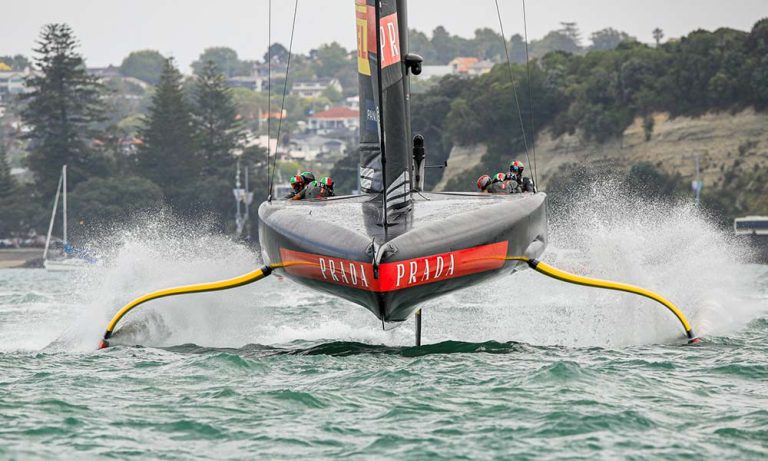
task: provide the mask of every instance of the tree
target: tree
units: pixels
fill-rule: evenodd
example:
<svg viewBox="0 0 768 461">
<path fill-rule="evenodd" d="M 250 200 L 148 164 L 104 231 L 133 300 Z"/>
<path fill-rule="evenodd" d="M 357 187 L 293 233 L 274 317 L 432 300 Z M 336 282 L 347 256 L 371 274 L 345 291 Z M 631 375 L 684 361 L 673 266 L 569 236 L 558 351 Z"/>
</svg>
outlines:
<svg viewBox="0 0 768 461">
<path fill-rule="evenodd" d="M 437 56 L 432 44 L 426 34 L 412 28 L 409 32 L 409 45 L 411 52 L 418 54 L 422 56 L 425 64 L 432 65 L 437 63 Z"/>
<path fill-rule="evenodd" d="M 23 55 L 18 54 L 13 56 L 0 56 L 0 63 L 3 63 L 9 67 L 13 71 L 22 71 L 28 68 L 31 64 L 29 60 Z"/>
<path fill-rule="evenodd" d="M 453 38 L 447 30 L 443 26 L 439 26 L 433 30 L 431 41 L 432 47 L 435 51 L 437 62 L 434 64 L 440 64 L 442 65 L 447 64 L 452 60 L 458 56 L 456 48 L 455 49 Z"/>
<path fill-rule="evenodd" d="M 0 211 L 0 237 L 24 235 L 38 224 L 37 219 L 44 216 L 44 212 L 38 203 L 32 199 L 30 188 L 19 185 L 10 172 L 4 151 L 4 145 L 0 140 Z"/>
<path fill-rule="evenodd" d="M 130 53 L 123 61 L 120 67 L 120 72 L 123 76 L 136 78 L 153 85 L 157 84 L 164 67 L 166 60 L 158 51 L 152 50 L 143 50 Z"/>
<path fill-rule="evenodd" d="M 656 45 L 657 49 L 660 45 L 661 41 L 664 37 L 664 35 L 663 30 L 657 27 L 652 32 Z"/>
<path fill-rule="evenodd" d="M 213 62 L 209 60 L 204 67 L 198 79 L 194 90 L 195 102 L 193 113 L 198 131 L 198 145 L 204 162 L 203 175 L 214 175 L 222 169 L 226 169 L 226 177 L 230 176 L 235 163 L 233 152 L 242 138 L 242 129 L 231 91 L 226 85 L 224 77 Z"/>
<path fill-rule="evenodd" d="M 97 178 L 90 179 L 80 184 L 70 195 L 71 215 L 76 221 L 88 226 L 89 231 L 92 225 L 109 224 L 129 219 L 133 213 L 161 208 L 163 204 L 163 191 L 154 183 L 144 178 L 130 177 Z"/>
<path fill-rule="evenodd" d="M 317 57 L 316 70 L 317 76 L 321 78 L 336 77 L 340 77 L 342 73 L 348 71 L 350 59 L 348 59 L 349 53 L 346 49 L 336 42 L 327 45 L 323 45 L 317 49 Z"/>
<path fill-rule="evenodd" d="M 0 202 L 13 196 L 17 191 L 17 184 L 10 172 L 10 168 L 6 160 L 3 144 L 0 141 Z"/>
<path fill-rule="evenodd" d="M 563 27 L 559 32 L 571 39 L 576 46 L 579 47 L 581 46 L 581 33 L 576 22 L 562 22 L 559 24 Z"/>
<path fill-rule="evenodd" d="M 619 31 L 612 28 L 606 28 L 591 34 L 590 39 L 592 42 L 591 50 L 611 50 L 616 48 L 623 42 L 630 41 L 634 41 L 635 39 L 624 32 Z"/>
<path fill-rule="evenodd" d="M 554 31 L 550 32 L 540 40 L 531 41 L 531 53 L 536 57 L 541 57 L 553 51 L 560 51 L 573 54 L 580 53 L 581 49 L 578 43 L 570 36 L 560 31 Z"/>
<path fill-rule="evenodd" d="M 264 54 L 263 60 L 266 64 L 269 60 L 270 56 L 273 63 L 280 63 L 284 64 L 288 62 L 289 50 L 279 43 L 275 43 L 269 46 L 268 52 Z"/>
<path fill-rule="evenodd" d="M 506 59 L 503 40 L 497 32 L 489 28 L 475 29 L 475 36 L 473 40 L 472 39 L 474 51 L 472 55 L 481 59 L 485 59 L 497 62 L 500 62 Z"/>
<path fill-rule="evenodd" d="M 249 73 L 249 69 L 244 69 L 244 64 L 240 61 L 236 51 L 227 47 L 214 47 L 205 49 L 203 53 L 199 56 L 198 60 L 194 61 L 191 66 L 196 75 L 201 75 L 206 65 L 209 61 L 214 63 L 217 68 L 228 78 Z"/>
<path fill-rule="evenodd" d="M 21 115 L 32 130 L 25 136 L 31 140 L 30 153 L 27 160 L 30 169 L 34 174 L 38 188 L 43 197 L 50 197 L 55 191 L 62 165 L 69 165 L 69 178 L 73 187 L 91 175 L 106 174 L 106 164 L 100 156 L 89 148 L 88 142 L 96 136 L 95 124 L 103 120 L 102 86 L 98 80 L 87 73 L 84 60 L 76 51 L 78 44 L 70 27 L 65 24 L 51 24 L 44 26 L 36 50 L 35 63 L 40 74 L 27 79 L 27 85 L 32 91 L 22 96 L 28 103 Z"/>
<path fill-rule="evenodd" d="M 137 153 L 137 171 L 140 176 L 160 185 L 172 207 L 182 212 L 191 211 L 195 205 L 190 199 L 194 194 L 194 184 L 199 177 L 202 166 L 195 142 L 195 132 L 190 107 L 184 97 L 182 86 L 182 76 L 176 67 L 172 58 L 168 58 L 152 99 L 152 103 L 139 134 L 143 142 Z"/>
</svg>

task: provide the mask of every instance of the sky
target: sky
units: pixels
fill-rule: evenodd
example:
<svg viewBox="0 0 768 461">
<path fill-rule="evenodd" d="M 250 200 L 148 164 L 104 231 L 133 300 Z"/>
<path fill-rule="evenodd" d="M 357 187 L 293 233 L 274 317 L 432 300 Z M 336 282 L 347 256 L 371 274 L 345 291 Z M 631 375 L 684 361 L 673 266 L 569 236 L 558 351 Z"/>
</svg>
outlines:
<svg viewBox="0 0 768 461">
<path fill-rule="evenodd" d="M 17 54 L 30 55 L 42 25 L 53 22 L 64 22 L 72 26 L 81 44 L 81 51 L 90 67 L 117 65 L 133 50 L 155 49 L 167 56 L 174 56 L 184 72 L 206 47 L 227 46 L 236 50 L 241 59 L 260 59 L 265 53 L 268 41 L 268 0 L 72 0 L 6 1 L 0 9 L 0 55 Z M 678 37 L 700 28 L 712 30 L 724 26 L 748 31 L 757 20 L 768 17 L 768 0 L 526 0 L 529 38 L 536 39 L 559 27 L 560 21 L 577 22 L 585 38 L 594 31 L 609 27 L 622 30 L 646 42 L 652 42 L 651 31 L 659 26 L 667 37 Z M 302 53 L 335 40 L 350 49 L 355 48 L 354 0 L 299 0 L 294 50 Z M 409 0 L 410 27 L 428 32 L 441 24 L 454 34 L 471 38 L 475 29 L 483 27 L 499 28 L 494 0 Z M 294 0 L 273 0 L 272 39 L 288 46 Z M 521 0 L 499 0 L 505 30 L 508 35 L 523 31 Z"/>
</svg>

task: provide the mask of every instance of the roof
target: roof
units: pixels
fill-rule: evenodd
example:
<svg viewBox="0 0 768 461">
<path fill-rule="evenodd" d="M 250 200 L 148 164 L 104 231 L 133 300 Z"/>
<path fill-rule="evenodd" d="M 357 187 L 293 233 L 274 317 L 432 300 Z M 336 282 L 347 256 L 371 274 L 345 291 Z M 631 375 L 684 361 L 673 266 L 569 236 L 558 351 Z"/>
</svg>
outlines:
<svg viewBox="0 0 768 461">
<path fill-rule="evenodd" d="M 359 111 L 354 110 L 346 107 L 333 107 L 333 108 L 317 113 L 313 114 L 310 118 L 317 119 L 338 119 L 355 118 L 359 117 Z"/>
<path fill-rule="evenodd" d="M 299 87 L 309 87 L 313 88 L 318 86 L 327 87 L 335 83 L 339 83 L 338 79 L 332 78 L 322 78 L 320 79 L 306 80 L 298 81 L 294 82 L 293 86 L 294 88 Z"/>
<path fill-rule="evenodd" d="M 472 57 L 458 57 L 450 62 L 450 65 L 457 69 L 458 73 L 467 73 L 470 67 L 476 64 L 480 61 L 478 58 Z"/>
</svg>

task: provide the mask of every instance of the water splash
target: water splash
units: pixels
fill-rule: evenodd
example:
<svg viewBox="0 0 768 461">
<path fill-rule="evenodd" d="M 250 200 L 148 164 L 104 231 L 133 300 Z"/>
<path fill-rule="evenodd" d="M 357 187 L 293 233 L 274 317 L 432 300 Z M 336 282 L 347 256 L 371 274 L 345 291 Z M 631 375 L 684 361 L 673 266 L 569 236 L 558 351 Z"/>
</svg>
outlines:
<svg viewBox="0 0 768 461">
<path fill-rule="evenodd" d="M 724 233 L 689 203 L 671 204 L 637 199 L 612 182 L 590 189 L 586 196 L 573 197 L 571 212 L 551 218 L 551 248 L 542 259 L 579 274 L 631 283 L 659 292 L 680 306 L 700 335 L 727 335 L 761 314 L 763 302 L 756 286 L 765 268 L 742 264 L 746 249 Z M 424 343 L 454 340 L 481 343 L 489 340 L 526 342 L 531 344 L 610 347 L 682 340 L 682 330 L 672 315 L 656 303 L 632 295 L 567 285 L 528 271 L 437 299 L 424 305 Z M 410 321 L 392 331 L 382 331 L 380 323 L 364 309 L 341 300 L 307 290 L 285 279 L 272 277 L 254 285 L 229 291 L 162 299 L 146 305 L 126 316 L 114 341 L 118 343 L 166 346 L 190 343 L 211 347 L 240 347 L 247 344 L 289 344 L 294 341 L 354 341 L 367 344 L 411 345 L 414 333 Z M 73 282 L 72 293 L 78 293 L 78 317 L 49 348 L 66 350 L 93 350 L 111 316 L 126 302 L 149 291 L 172 286 L 224 279 L 250 271 L 259 264 L 256 252 L 212 232 L 206 222 L 184 223 L 166 216 L 142 220 L 131 229 L 116 230 L 95 246 L 109 257 L 106 267 Z"/>
<path fill-rule="evenodd" d="M 582 275 L 635 284 L 658 292 L 678 305 L 688 317 L 698 335 L 728 335 L 764 312 L 764 301 L 757 295 L 759 278 L 767 271 L 761 266 L 743 264 L 749 250 L 718 228 L 692 204 L 642 200 L 628 193 L 616 182 L 609 181 L 596 186 L 571 200 L 568 212 L 551 218 L 551 247 L 541 259 Z M 496 340 L 576 346 L 615 346 L 676 341 L 682 338 L 682 330 L 676 319 L 659 304 L 631 295 L 564 284 L 529 271 L 488 285 L 484 290 L 461 296 L 455 302 L 473 310 L 468 313 L 473 330 Z"/>
</svg>

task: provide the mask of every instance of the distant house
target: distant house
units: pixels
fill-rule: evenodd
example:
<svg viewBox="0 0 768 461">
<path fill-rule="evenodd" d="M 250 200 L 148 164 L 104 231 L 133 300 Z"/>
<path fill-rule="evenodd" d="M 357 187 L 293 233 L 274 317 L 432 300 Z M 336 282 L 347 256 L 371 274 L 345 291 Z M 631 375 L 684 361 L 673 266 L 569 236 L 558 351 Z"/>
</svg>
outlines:
<svg viewBox="0 0 768 461">
<path fill-rule="evenodd" d="M 477 64 L 480 60 L 474 57 L 457 57 L 449 63 L 452 68 L 454 74 L 469 75 L 471 69 L 473 65 Z"/>
<path fill-rule="evenodd" d="M 278 144 L 276 138 L 270 138 L 266 135 L 255 135 L 252 133 L 247 133 L 245 147 L 260 147 L 264 149 L 268 150 L 268 155 L 272 156 L 276 155 L 277 151 Z"/>
<path fill-rule="evenodd" d="M 346 144 L 343 140 L 326 137 L 309 133 L 311 134 L 294 135 L 288 143 L 288 152 L 290 157 L 294 159 L 307 161 L 324 160 L 330 160 L 342 157 L 346 152 Z"/>
<path fill-rule="evenodd" d="M 489 72 L 493 68 L 494 64 L 493 62 L 486 60 L 481 60 L 475 57 L 457 57 L 449 63 L 453 74 L 456 74 L 464 76 L 475 76 L 482 75 Z"/>
<path fill-rule="evenodd" d="M 253 75 L 255 76 L 237 76 L 226 79 L 226 85 L 230 88 L 245 88 L 257 92 L 267 91 L 268 87 L 267 79 L 263 77 Z"/>
<path fill-rule="evenodd" d="M 482 75 L 487 73 L 491 71 L 495 64 L 492 62 L 487 60 L 483 60 L 476 63 L 470 66 L 468 73 L 468 75 L 475 76 Z"/>
<path fill-rule="evenodd" d="M 19 94 L 26 93 L 30 91 L 27 87 L 25 81 L 26 78 L 32 75 L 31 69 L 28 69 L 24 71 L 4 71 L 0 72 L 0 103 L 5 102 L 11 97 Z"/>
<path fill-rule="evenodd" d="M 286 64 L 277 63 L 275 62 L 270 66 L 266 63 L 256 62 L 252 69 L 252 76 L 256 77 L 260 77 L 264 79 L 268 79 L 271 72 L 272 80 L 283 80 L 285 77 L 287 66 Z"/>
<path fill-rule="evenodd" d="M 317 134 L 326 134 L 333 131 L 340 130 L 344 130 L 353 131 L 359 129 L 359 111 L 344 107 L 334 107 L 325 111 L 316 113 L 309 117 L 308 128 L 309 131 Z"/>
<path fill-rule="evenodd" d="M 416 78 L 427 80 L 434 77 L 438 77 L 439 78 L 444 76 L 453 74 L 454 70 L 453 66 L 449 65 L 426 65 L 422 67 L 422 73 Z"/>
<path fill-rule="evenodd" d="M 287 110 L 283 109 L 282 112 L 279 110 L 274 110 L 270 113 L 266 111 L 259 109 L 257 117 L 259 129 L 266 129 L 270 120 L 272 121 L 273 126 L 277 126 L 276 123 L 287 118 L 288 113 Z"/>
<path fill-rule="evenodd" d="M 310 98 L 312 99 L 320 97 L 328 88 L 333 88 L 340 93 L 343 91 L 343 87 L 338 79 L 316 79 L 309 81 L 298 81 L 294 83 L 291 92 L 292 95 L 305 98 Z"/>
<path fill-rule="evenodd" d="M 102 79 L 113 78 L 118 78 L 122 77 L 118 66 L 110 65 L 106 67 L 88 68 L 87 71 L 91 76 L 97 77 Z"/>
<path fill-rule="evenodd" d="M 344 103 L 343 101 L 343 106 L 353 110 L 359 111 L 359 96 L 352 96 L 345 98 Z"/>
</svg>

